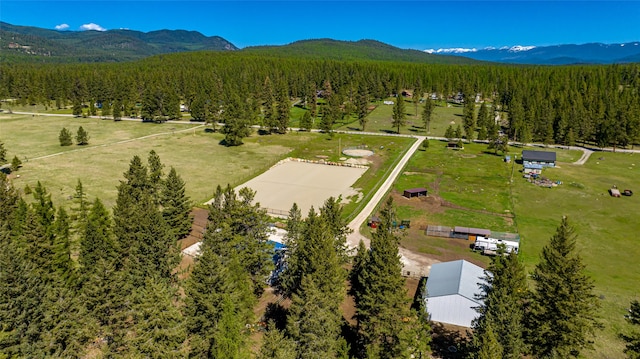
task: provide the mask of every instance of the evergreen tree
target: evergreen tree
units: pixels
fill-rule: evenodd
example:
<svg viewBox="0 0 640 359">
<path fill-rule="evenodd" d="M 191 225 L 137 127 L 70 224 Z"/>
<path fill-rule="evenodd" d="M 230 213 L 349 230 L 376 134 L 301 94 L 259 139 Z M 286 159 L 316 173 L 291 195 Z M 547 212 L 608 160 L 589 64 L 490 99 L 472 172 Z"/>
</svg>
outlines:
<svg viewBox="0 0 640 359">
<path fill-rule="evenodd" d="M 0 141 L 0 165 L 7 163 L 7 161 L 6 157 L 7 151 L 5 147 L 4 148 L 4 143 Z"/>
<path fill-rule="evenodd" d="M 40 345 L 42 354 L 47 357 L 81 357 L 85 355 L 88 346 L 95 337 L 97 323 L 87 312 L 74 290 L 62 287 L 53 287 L 48 291 L 44 301 L 44 305 L 46 312 L 42 324 L 43 328 L 42 337 Z"/>
<path fill-rule="evenodd" d="M 501 136 L 497 136 L 494 138 L 490 138 L 489 140 L 488 149 L 493 149 L 496 155 L 499 152 L 503 153 L 503 154 L 508 152 L 508 141 L 507 136 L 503 135 Z"/>
<path fill-rule="evenodd" d="M 99 199 L 96 199 L 92 205 L 87 217 L 83 232 L 80 238 L 80 245 L 78 261 L 81 267 L 81 274 L 85 277 L 92 275 L 94 265 L 101 259 L 110 264 L 114 264 L 116 261 L 118 249 L 114 240 L 112 230 L 112 223 L 108 211 Z"/>
<path fill-rule="evenodd" d="M 215 252 L 226 258 L 238 257 L 238 262 L 243 267 L 243 272 L 251 277 L 252 289 L 258 297 L 262 294 L 264 286 L 273 266 L 272 259 L 273 247 L 267 243 L 270 220 L 265 210 L 260 208 L 258 204 L 252 204 L 256 192 L 248 188 L 242 188 L 237 195 L 232 187 L 228 186 L 225 190 L 218 188 L 213 201 L 209 208 L 209 227 L 220 231 L 218 236 L 213 237 L 209 244 L 215 248 Z"/>
<path fill-rule="evenodd" d="M 205 99 L 202 95 L 196 95 L 196 96 L 191 103 L 190 108 L 190 113 L 194 121 L 205 122 L 209 119 L 210 114 L 209 113 L 209 109 L 207 105 L 207 101 Z"/>
<path fill-rule="evenodd" d="M 191 355 L 196 356 L 215 357 L 214 354 L 224 352 L 224 346 L 230 344 L 225 338 L 232 337 L 237 340 L 246 340 L 239 335 L 240 327 L 231 325 L 229 315 L 234 312 L 236 323 L 249 323 L 252 316 L 252 309 L 256 299 L 252 294 L 249 276 L 242 269 L 239 262 L 239 257 L 234 255 L 233 251 L 229 252 L 227 256 L 217 253 L 221 241 L 228 236 L 228 227 L 215 230 L 209 225 L 210 230 L 206 232 L 201 247 L 201 253 L 186 284 L 185 314 L 188 332 L 191 336 Z M 219 325 L 222 319 L 229 333 L 222 333 Z"/>
<path fill-rule="evenodd" d="M 87 132 L 87 131 L 84 130 L 82 126 L 81 125 L 78 129 L 76 136 L 76 141 L 77 145 L 87 145 L 89 140 L 89 136 Z"/>
<path fill-rule="evenodd" d="M 474 333 L 474 344 L 477 348 L 477 351 L 474 357 L 478 359 L 488 359 L 503 358 L 504 350 L 500 344 L 498 335 L 494 329 L 494 325 L 492 319 L 488 319 L 484 325 L 484 327 L 482 335 Z"/>
<path fill-rule="evenodd" d="M 312 116 L 310 111 L 305 111 L 300 121 L 300 129 L 310 131 L 313 127 L 313 123 Z"/>
<path fill-rule="evenodd" d="M 530 309 L 526 317 L 526 324 L 528 331 L 527 339 L 535 356 L 539 357 L 558 358 L 577 357 L 582 349 L 590 347 L 591 342 L 590 338 L 594 333 L 598 325 L 596 317 L 599 305 L 597 297 L 593 294 L 594 282 L 584 272 L 585 267 L 580 256 L 575 251 L 576 237 L 574 230 L 569 224 L 567 217 L 563 217 L 560 225 L 548 244 L 542 250 L 540 263 L 536 266 L 532 276 L 534 283 L 534 289 L 532 295 Z"/>
<path fill-rule="evenodd" d="M 455 138 L 455 132 L 452 126 L 453 125 L 449 125 L 445 131 L 444 137 L 450 140 L 454 138 Z"/>
<path fill-rule="evenodd" d="M 484 341 L 495 340 L 499 345 L 500 354 L 495 357 L 515 359 L 520 359 L 526 350 L 523 337 L 524 327 L 524 308 L 526 304 L 527 292 L 526 274 L 523 265 L 519 262 L 515 251 L 505 257 L 505 249 L 502 245 L 498 251 L 498 255 L 493 257 L 484 279 L 485 283 L 481 284 L 482 294 L 480 298 L 484 304 L 477 309 L 481 316 L 473 322 L 473 336 L 475 349 L 479 356 L 484 351 L 483 346 L 492 344 Z"/>
<path fill-rule="evenodd" d="M 71 132 L 67 129 L 63 128 L 59 134 L 59 138 L 60 146 L 68 146 L 72 145 L 72 136 Z"/>
<path fill-rule="evenodd" d="M 292 340 L 284 336 L 282 332 L 270 324 L 270 329 L 265 333 L 260 351 L 257 356 L 257 359 L 297 359 L 296 343 Z"/>
<path fill-rule="evenodd" d="M 221 132 L 225 135 L 224 144 L 227 146 L 238 146 L 243 144 L 242 139 L 249 136 L 251 131 L 249 125 L 246 120 L 246 116 L 245 105 L 237 94 L 231 94 L 224 109 L 223 116 L 224 127 L 222 127 Z"/>
<path fill-rule="evenodd" d="M 430 124 L 434 108 L 434 105 L 432 100 L 428 97 L 425 100 L 423 109 L 422 116 L 423 125 L 427 133 L 430 133 Z M 445 137 L 447 137 L 446 134 Z"/>
<path fill-rule="evenodd" d="M 0 228 L 7 225 L 7 230 L 11 230 L 11 224 L 13 221 L 20 197 L 18 191 L 14 188 L 12 184 L 4 173 L 0 172 L 0 203 L 3 203 L 0 207 Z"/>
<path fill-rule="evenodd" d="M 22 161 L 16 156 L 14 156 L 11 162 L 11 164 L 10 168 L 12 172 L 14 172 L 18 170 L 21 166 L 22 165 Z"/>
<path fill-rule="evenodd" d="M 640 359 L 640 332 L 635 331 L 629 334 L 621 334 L 621 338 L 626 342 L 626 347 L 624 351 L 629 359 Z M 640 302 L 637 300 L 633 300 L 630 305 L 629 314 L 625 316 L 628 322 L 632 325 L 640 325 Z"/>
<path fill-rule="evenodd" d="M 169 229 L 172 233 L 174 240 L 178 240 L 183 238 L 190 233 L 192 225 L 193 219 L 190 214 L 191 210 L 191 203 L 189 198 L 185 193 L 185 184 L 177 172 L 172 166 L 163 184 L 163 189 L 161 193 L 160 203 L 162 207 L 162 215 Z"/>
<path fill-rule="evenodd" d="M 11 240 L 7 232 L 1 230 L 0 239 L 3 249 L 0 253 L 0 302 L 0 352 L 10 357 L 46 357 L 41 351 L 42 337 L 44 330 L 43 322 L 46 314 L 45 297 L 47 293 L 47 280 L 42 276 L 43 272 L 37 266 L 38 264 L 28 259 L 16 242 Z"/>
<path fill-rule="evenodd" d="M 163 172 L 164 164 L 162 164 L 160 158 L 154 149 L 149 152 L 147 163 L 148 165 L 148 184 L 150 189 L 150 193 L 156 203 L 158 203 L 160 199 L 160 195 L 163 185 L 163 179 L 164 174 Z"/>
<path fill-rule="evenodd" d="M 107 119 L 112 113 L 111 103 L 109 101 L 105 101 L 102 103 L 101 114 L 102 118 Z"/>
<path fill-rule="evenodd" d="M 476 127 L 475 104 L 474 100 L 471 94 L 465 96 L 465 101 L 463 111 L 463 125 L 466 138 L 470 141 L 473 140 Z"/>
<path fill-rule="evenodd" d="M 74 260 L 70 257 L 72 256 L 70 222 L 69 217 L 63 207 L 59 207 L 55 222 L 55 238 L 53 244 L 53 268 L 56 275 L 56 279 L 64 283 L 68 288 L 75 284 L 76 277 Z"/>
<path fill-rule="evenodd" d="M 392 223 L 396 220 L 392 199 L 390 198 L 382 208 L 380 216 L 381 222 L 373 236 L 370 250 L 363 265 L 360 265 L 357 282 L 356 302 L 358 325 L 358 333 L 362 344 L 361 355 L 371 358 L 392 358 L 416 356 L 424 355 L 429 336 L 429 327 L 420 321 L 420 316 L 410 309 L 409 301 L 404 288 L 404 280 L 401 275 L 402 265 L 398 252 L 399 238 L 397 234 L 393 232 Z"/>
<path fill-rule="evenodd" d="M 73 198 L 74 205 L 71 208 L 72 214 L 71 219 L 74 224 L 73 229 L 75 233 L 79 233 L 83 232 L 84 228 L 90 208 L 91 208 L 90 204 L 87 200 L 83 185 L 80 179 L 78 179 Z"/>
<path fill-rule="evenodd" d="M 40 224 L 47 230 L 52 234 L 52 226 L 55 219 L 55 210 L 53 203 L 51 199 L 51 195 L 40 181 L 38 181 L 35 188 L 33 193 L 34 201 L 32 204 L 32 206 L 38 219 Z M 51 234 L 50 239 L 54 238 Z"/>
<path fill-rule="evenodd" d="M 133 308 L 134 324 L 132 330 L 135 334 L 131 340 L 131 351 L 130 356 L 150 358 L 171 358 L 186 357 L 184 345 L 186 338 L 186 328 L 182 314 L 179 309 L 174 303 L 178 298 L 177 289 L 167 285 L 164 280 L 148 277 L 143 288 L 141 287 L 134 300 Z"/>
<path fill-rule="evenodd" d="M 82 116 L 82 104 L 80 100 L 79 99 L 75 99 L 73 102 L 72 112 L 73 116 L 78 117 Z"/>
<path fill-rule="evenodd" d="M 276 102 L 277 100 L 276 114 L 277 132 L 281 134 L 285 134 L 289 126 L 291 104 L 290 103 L 287 89 L 286 89 L 285 85 L 280 85 L 277 93 Z"/>
<path fill-rule="evenodd" d="M 114 121 L 120 121 L 122 118 L 122 108 L 123 106 L 121 101 L 117 100 L 116 100 L 113 105 L 113 117 Z"/>
<path fill-rule="evenodd" d="M 365 129 L 367 122 L 368 108 L 370 100 L 369 101 L 370 94 L 369 96 L 369 91 L 365 82 L 361 81 L 359 85 L 358 92 L 356 95 L 355 100 L 356 113 L 358 118 L 359 123 L 362 127 L 362 131 L 365 131 Z"/>
<path fill-rule="evenodd" d="M 400 90 L 398 90 L 397 93 L 396 101 L 393 108 L 392 119 L 392 126 L 396 127 L 398 135 L 400 132 L 400 127 L 405 125 L 405 121 L 406 117 L 404 99 L 402 95 Z"/>
<path fill-rule="evenodd" d="M 457 139 L 461 139 L 462 137 L 462 127 L 459 125 L 458 124 L 454 132 L 454 137 Z"/>
<path fill-rule="evenodd" d="M 321 273 L 314 273 L 303 276 L 299 289 L 293 296 L 287 323 L 287 333 L 296 344 L 296 348 L 298 352 L 298 358 L 329 359 L 337 357 L 341 346 L 340 341 L 345 340 L 340 337 L 341 314 L 339 308 L 340 302 L 336 302 L 316 281 L 320 279 Z"/>
</svg>

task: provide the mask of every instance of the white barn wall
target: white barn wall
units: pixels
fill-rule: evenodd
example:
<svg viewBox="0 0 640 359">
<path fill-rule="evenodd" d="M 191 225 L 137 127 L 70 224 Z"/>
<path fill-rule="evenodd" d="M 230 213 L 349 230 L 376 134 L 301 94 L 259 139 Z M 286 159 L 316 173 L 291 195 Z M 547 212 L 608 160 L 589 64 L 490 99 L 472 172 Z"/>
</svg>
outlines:
<svg viewBox="0 0 640 359">
<path fill-rule="evenodd" d="M 432 321 L 446 323 L 466 327 L 470 327 L 473 320 L 480 315 L 472 308 L 479 307 L 478 303 L 459 295 L 449 295 L 447 296 L 433 297 L 426 300 L 426 307 Z"/>
</svg>

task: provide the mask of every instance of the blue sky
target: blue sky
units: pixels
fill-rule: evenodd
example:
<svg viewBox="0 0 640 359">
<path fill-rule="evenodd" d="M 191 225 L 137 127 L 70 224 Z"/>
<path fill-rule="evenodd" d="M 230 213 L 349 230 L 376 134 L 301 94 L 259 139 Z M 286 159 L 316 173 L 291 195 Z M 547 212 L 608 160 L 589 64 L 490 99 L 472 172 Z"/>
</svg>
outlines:
<svg viewBox="0 0 640 359">
<path fill-rule="evenodd" d="M 0 20 L 16 25 L 34 26 L 51 29 L 68 26 L 68 30 L 79 31 L 84 24 L 86 28 L 115 29 L 124 28 L 146 32 L 163 29 L 181 29 L 198 31 L 208 36 L 218 35 L 241 47 L 257 45 L 279 45 L 305 39 L 326 38 L 345 40 L 375 39 L 398 47 L 419 49 L 460 47 L 475 48 L 521 45 L 549 45 L 569 43 L 578 44 L 593 42 L 614 43 L 640 41 L 640 1 L 389 1 L 242 1 L 203 1 L 110 1 L 96 0 L 74 1 L 58 1 L 0 0 Z"/>
</svg>

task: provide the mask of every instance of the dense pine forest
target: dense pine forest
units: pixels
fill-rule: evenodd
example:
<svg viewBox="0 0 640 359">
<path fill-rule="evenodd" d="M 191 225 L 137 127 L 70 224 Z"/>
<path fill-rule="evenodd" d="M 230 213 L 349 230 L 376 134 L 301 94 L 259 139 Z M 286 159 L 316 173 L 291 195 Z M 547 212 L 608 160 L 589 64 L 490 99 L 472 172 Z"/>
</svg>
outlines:
<svg viewBox="0 0 640 359">
<path fill-rule="evenodd" d="M 492 111 L 502 113 L 500 125 L 512 140 L 523 142 L 541 142 L 568 145 L 585 142 L 604 147 L 623 147 L 637 142 L 640 131 L 640 68 L 637 64 L 602 66 L 569 66 L 563 67 L 484 65 L 431 65 L 400 62 L 317 60 L 292 57 L 272 57 L 249 53 L 198 52 L 157 56 L 136 62 L 116 64 L 71 64 L 67 65 L 5 64 L 0 68 L 0 98 L 15 98 L 20 104 L 42 104 L 53 107 L 74 106 L 74 113 L 82 114 L 81 106 L 89 106 L 88 113 L 97 114 L 94 105 L 104 106 L 101 113 L 115 116 L 137 116 L 150 120 L 180 119 L 180 103 L 190 108 L 194 119 L 203 121 L 262 125 L 275 128 L 286 128 L 286 124 L 277 125 L 277 119 L 288 121 L 287 113 L 278 114 L 277 105 L 296 99 L 311 111 L 312 116 L 322 116 L 319 127 L 329 130 L 339 118 L 353 114 L 364 119 L 369 101 L 384 98 L 404 90 L 446 98 L 459 93 L 467 99 L 475 99 L 477 94 L 493 105 Z M 484 139 L 491 130 L 491 110 L 477 118 L 471 116 L 465 125 L 469 130 L 465 137 Z M 320 114 L 315 105 L 319 97 L 326 101 L 325 110 Z"/>
<path fill-rule="evenodd" d="M 41 184 L 23 194 L 0 172 L 0 348 L 0 358 L 82 357 L 129 358 L 424 358 L 431 354 L 431 327 L 420 300 L 413 304 L 406 295 L 398 256 L 399 232 L 392 230 L 397 218 L 392 200 L 381 206 L 379 227 L 372 235 L 371 246 L 349 254 L 345 239 L 349 232 L 338 200 L 331 198 L 304 216 L 294 204 L 287 219 L 287 266 L 272 286 L 289 304 L 270 304 L 264 318 L 256 318 L 253 310 L 271 277 L 273 250 L 267 242 L 270 216 L 253 202 L 254 191 L 217 187 L 199 257 L 187 274 L 177 270 L 180 256 L 176 243 L 191 229 L 190 204 L 180 174 L 165 165 L 153 150 L 146 159 L 134 156 L 117 189 L 116 205 L 110 210 L 99 199 L 89 202 L 79 181 L 70 211 L 55 205 L 46 187 Z M 252 53 L 199 52 L 151 57 L 137 62 L 110 64 L 1 64 L 0 69 L 0 97 L 5 111 L 14 103 L 59 108 L 72 106 L 74 115 L 100 115 L 107 118 L 138 117 L 151 122 L 181 119 L 181 104 L 188 108 L 195 122 L 224 123 L 225 145 L 240 145 L 251 124 L 278 134 L 289 129 L 289 111 L 294 102 L 306 109 L 305 128 L 315 127 L 330 133 L 335 123 L 345 116 L 356 116 L 365 130 L 369 103 L 406 91 L 424 95 L 425 114 L 434 100 L 458 97 L 465 103 L 464 138 L 492 139 L 501 131 L 512 140 L 570 145 L 582 143 L 615 148 L 635 145 L 640 137 L 640 65 L 571 66 L 567 67 L 421 64 L 405 62 L 323 60 Z M 531 275 L 532 289 L 527 290 L 527 276 L 514 254 L 493 258 L 483 291 L 485 303 L 468 342 L 460 342 L 460 357 L 487 358 L 556 358 L 577 357 L 589 344 L 597 325 L 598 301 L 580 258 L 575 252 L 576 235 L 565 217 Z M 348 294 L 354 299 L 355 318 L 343 318 L 340 307 Z M 251 338 L 259 319 L 263 319 L 264 336 L 258 348 Z M 475 113 L 476 96 L 485 101 Z"/>
</svg>

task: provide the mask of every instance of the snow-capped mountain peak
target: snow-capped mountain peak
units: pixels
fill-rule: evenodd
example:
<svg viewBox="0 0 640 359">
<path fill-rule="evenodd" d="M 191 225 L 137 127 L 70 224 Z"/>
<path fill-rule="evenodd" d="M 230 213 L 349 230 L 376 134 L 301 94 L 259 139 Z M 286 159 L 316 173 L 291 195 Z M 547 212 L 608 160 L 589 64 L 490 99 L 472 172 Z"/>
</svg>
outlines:
<svg viewBox="0 0 640 359">
<path fill-rule="evenodd" d="M 471 52 L 475 52 L 478 50 L 475 48 L 443 48 L 439 49 L 428 49 L 423 51 L 432 54 L 458 54 Z"/>
<path fill-rule="evenodd" d="M 431 54 L 460 54 L 478 52 L 479 50 L 475 48 L 441 48 L 439 49 L 429 49 L 423 51 Z M 537 47 L 535 46 L 524 46 L 517 45 L 513 46 L 505 46 L 498 48 L 489 46 L 479 51 L 488 50 L 502 50 L 512 52 L 517 52 L 528 51 Z"/>
<path fill-rule="evenodd" d="M 517 46 L 513 46 L 508 50 L 511 52 L 515 52 L 528 51 L 533 49 L 537 47 L 535 46 L 525 46 L 515 45 Z"/>
</svg>

